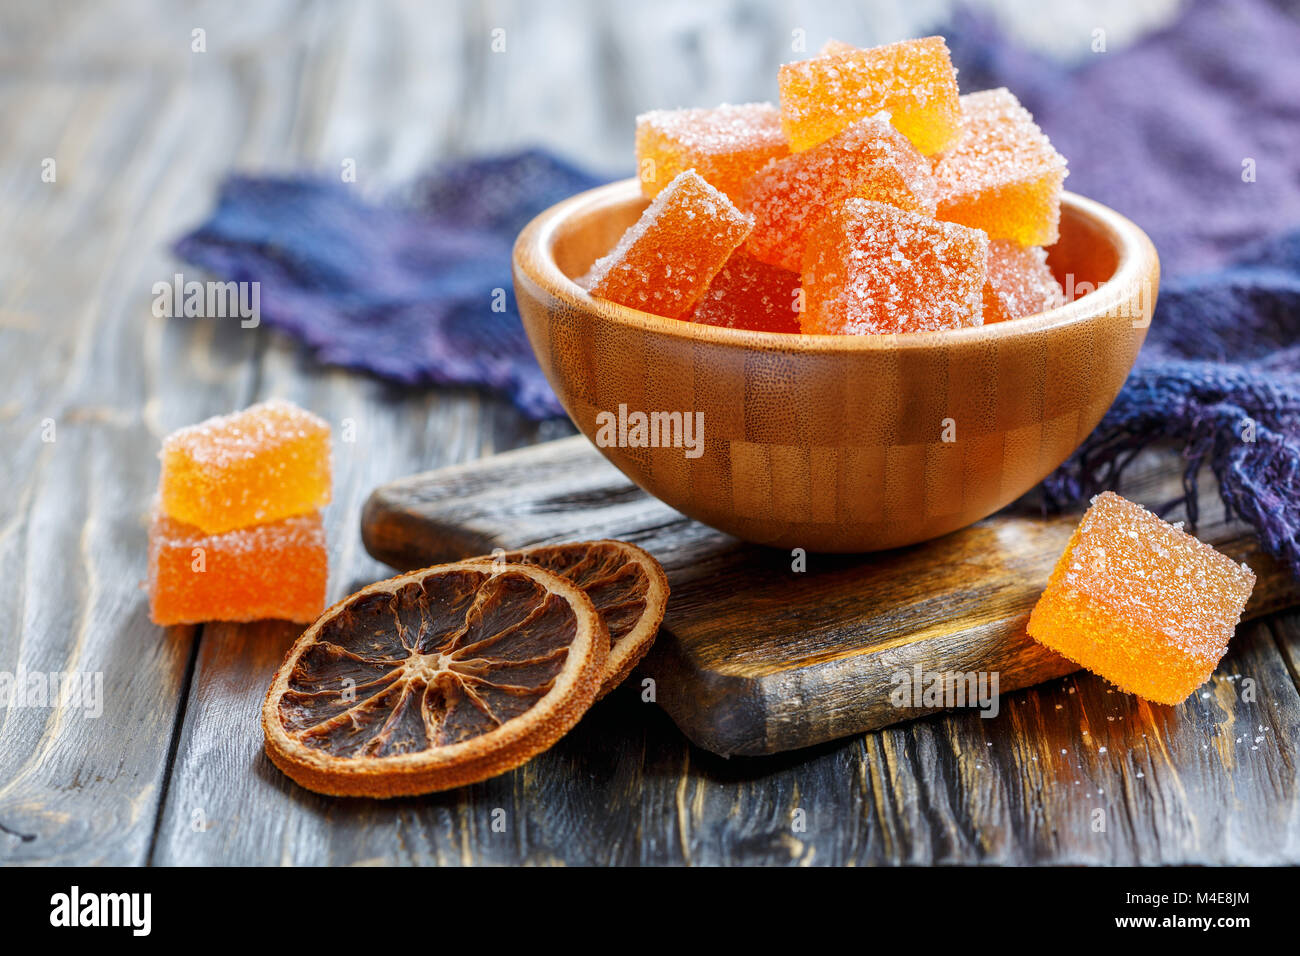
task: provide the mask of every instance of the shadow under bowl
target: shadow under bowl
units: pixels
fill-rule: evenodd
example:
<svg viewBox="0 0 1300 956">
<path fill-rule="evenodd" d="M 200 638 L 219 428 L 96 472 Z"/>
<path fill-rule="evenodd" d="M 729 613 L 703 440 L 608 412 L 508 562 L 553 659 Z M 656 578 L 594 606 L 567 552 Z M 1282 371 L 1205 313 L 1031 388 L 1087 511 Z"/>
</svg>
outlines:
<svg viewBox="0 0 1300 956">
<path fill-rule="evenodd" d="M 514 248 L 514 284 L 522 318 L 537 359 L 575 425 L 634 483 L 691 518 L 754 543 L 818 551 L 857 552 L 897 547 L 932 538 L 971 524 L 1018 498 L 1059 465 L 1096 426 L 1119 392 L 1145 337 L 1155 303 L 1160 267 L 1151 241 L 1133 222 L 1097 202 L 1066 192 L 1062 198 L 1060 239 L 1049 251 L 1049 264 L 1072 300 L 1047 313 L 987 326 L 934 333 L 873 336 L 790 335 L 722 328 L 665 318 L 594 298 L 573 281 L 612 247 L 648 204 L 633 179 L 581 193 L 541 213 L 521 233 Z"/>
</svg>

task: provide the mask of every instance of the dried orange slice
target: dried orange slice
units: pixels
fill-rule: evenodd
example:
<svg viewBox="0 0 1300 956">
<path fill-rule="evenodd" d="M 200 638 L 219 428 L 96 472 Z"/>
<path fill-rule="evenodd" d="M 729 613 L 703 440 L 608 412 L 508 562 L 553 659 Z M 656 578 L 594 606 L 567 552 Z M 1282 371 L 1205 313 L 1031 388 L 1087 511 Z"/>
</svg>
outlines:
<svg viewBox="0 0 1300 956">
<path fill-rule="evenodd" d="M 268 757 L 291 778 L 309 789 L 328 794 L 385 797 L 431 792 L 479 781 L 517 767 L 555 742 L 574 725 L 592 703 L 604 677 L 609 644 L 608 631 L 589 598 L 571 582 L 539 566 L 459 562 L 415 571 L 367 586 L 329 609 L 295 642 L 273 680 L 263 706 L 262 720 Z"/>
<path fill-rule="evenodd" d="M 494 554 L 491 560 L 541 567 L 570 580 L 587 594 L 607 626 L 611 642 L 605 676 L 597 698 L 603 697 L 622 682 L 645 655 L 653 643 L 664 615 L 669 591 L 666 575 L 658 561 L 641 548 L 623 541 L 603 540 L 539 546 Z"/>
</svg>

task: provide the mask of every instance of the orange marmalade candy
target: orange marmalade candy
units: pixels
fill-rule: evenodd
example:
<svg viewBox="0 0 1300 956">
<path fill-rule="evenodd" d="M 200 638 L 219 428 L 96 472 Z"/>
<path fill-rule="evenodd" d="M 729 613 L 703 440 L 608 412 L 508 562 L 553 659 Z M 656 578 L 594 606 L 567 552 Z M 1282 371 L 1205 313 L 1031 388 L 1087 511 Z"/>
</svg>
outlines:
<svg viewBox="0 0 1300 956">
<path fill-rule="evenodd" d="M 706 108 L 650 111 L 637 117 L 636 156 L 643 194 L 653 197 L 681 172 L 692 168 L 708 182 L 737 202 L 749 177 L 769 161 L 786 155 L 790 151 L 780 123 L 780 112 L 769 102 Z"/>
<path fill-rule="evenodd" d="M 680 174 L 662 190 L 610 253 L 596 262 L 584 280 L 591 294 L 626 306 L 672 318 L 680 318 L 687 314 L 735 249 L 745 241 L 753 227 L 753 218 L 739 211 L 730 200 L 691 169 Z"/>
<path fill-rule="evenodd" d="M 867 49 L 849 49 L 780 66 L 778 78 L 783 127 L 793 151 L 802 151 L 828 139 L 857 120 L 884 111 L 890 112 L 894 126 L 908 137 L 921 153 L 928 156 L 947 148 L 957 133 L 960 117 L 957 81 L 944 38 L 935 36 Z M 836 42 L 829 48 L 840 51 L 843 45 Z"/>
<path fill-rule="evenodd" d="M 1224 654 L 1256 581 L 1251 570 L 1113 492 L 1097 495 L 1070 540 L 1030 618 L 1027 632 L 1037 641 L 1131 693 L 1164 704 L 1177 704 L 1208 679 Z"/>
<path fill-rule="evenodd" d="M 305 623 L 313 621 L 324 609 L 327 578 L 327 551 L 320 513 L 316 512 L 212 535 L 158 513 L 154 515 L 149 534 L 149 587 L 151 620 L 160 626 L 218 620 L 245 621 L 273 618 Z"/>
<path fill-rule="evenodd" d="M 937 160 L 934 167 L 939 189 L 938 217 L 983 230 L 993 239 L 1009 239 L 1026 246 L 1049 246 L 1058 239 L 1059 208 L 1063 181 L 1067 173 L 1065 161 L 1014 96 L 1005 87 L 961 96 L 962 130 L 957 142 Z"/>
<path fill-rule="evenodd" d="M 827 56 L 841 54 L 855 51 L 858 49 L 852 45 L 834 38 L 830 38 L 824 44 L 817 55 L 820 56 Z"/>
<path fill-rule="evenodd" d="M 983 290 L 984 308 L 984 325 L 1040 313 L 1057 307 L 1065 302 L 1063 290 L 1048 266 L 1046 251 L 1039 247 L 1025 247 L 1008 240 L 992 240 L 989 245 L 988 278 Z"/>
<path fill-rule="evenodd" d="M 161 450 L 160 505 L 168 516 L 212 534 L 251 524 L 262 523 L 320 508 L 329 502 L 331 493 L 330 430 L 326 422 L 289 402 L 274 399 L 231 415 L 215 417 L 175 432 L 165 439 Z"/>
<path fill-rule="evenodd" d="M 806 308 L 801 323 L 804 333 L 835 334 L 891 333 L 929 331 L 980 325 L 982 321 L 982 290 L 986 279 L 988 240 L 982 232 L 867 200 L 851 199 L 819 221 L 808 237 L 803 269 Z"/>
<path fill-rule="evenodd" d="M 801 274 L 761 262 L 741 250 L 737 250 L 714 278 L 712 283 L 698 302 L 690 319 L 698 323 L 757 331 L 799 333 L 799 292 L 801 284 Z"/>
<path fill-rule="evenodd" d="M 857 121 L 827 141 L 804 151 L 770 163 L 755 175 L 748 184 L 742 205 L 755 217 L 755 227 L 746 247 L 750 254 L 767 263 L 798 272 L 802 264 L 806 231 L 813 220 L 851 197 L 866 198 L 932 216 L 936 208 L 935 186 L 929 162 L 881 115 Z"/>
</svg>

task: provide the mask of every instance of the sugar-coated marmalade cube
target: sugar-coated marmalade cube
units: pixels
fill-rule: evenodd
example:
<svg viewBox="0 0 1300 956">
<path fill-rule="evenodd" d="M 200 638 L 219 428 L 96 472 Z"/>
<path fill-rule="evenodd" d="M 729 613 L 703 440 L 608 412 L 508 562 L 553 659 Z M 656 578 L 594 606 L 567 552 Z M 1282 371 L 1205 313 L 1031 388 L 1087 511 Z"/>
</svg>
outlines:
<svg viewBox="0 0 1300 956">
<path fill-rule="evenodd" d="M 212 535 L 155 512 L 149 534 L 149 590 L 151 619 L 160 626 L 207 621 L 247 621 L 278 618 L 306 624 L 316 618 L 324 608 L 327 579 L 327 554 L 325 536 L 319 511 Z"/>
<path fill-rule="evenodd" d="M 980 325 L 982 321 L 982 290 L 987 276 L 988 240 L 982 232 L 867 200 L 851 199 L 819 221 L 808 236 L 802 276 L 805 302 L 801 331 L 812 334 L 871 334 L 934 331 Z"/>
<path fill-rule="evenodd" d="M 932 216 L 936 207 L 936 192 L 930 164 L 883 115 L 860 119 L 824 143 L 768 164 L 749 181 L 742 206 L 755 217 L 755 226 L 745 248 L 764 262 L 794 271 L 801 270 L 806 233 L 812 221 L 849 198 L 866 198 Z"/>
<path fill-rule="evenodd" d="M 938 217 L 983 230 L 993 239 L 1009 239 L 1026 246 L 1046 246 L 1057 242 L 1062 184 L 1067 174 L 1066 163 L 1012 93 L 1002 88 L 961 96 L 962 124 L 960 135 L 952 147 L 936 160 L 934 168 L 939 190 Z"/>
<path fill-rule="evenodd" d="M 1163 704 L 1177 704 L 1208 679 L 1224 654 L 1255 584 L 1255 575 L 1246 567 L 1114 493 L 1107 492 L 1095 497 L 1069 542 L 1029 620 L 1028 633 L 1041 644 L 1101 676 L 1126 691 Z"/>
<path fill-rule="evenodd" d="M 781 128 L 780 113 L 770 102 L 704 108 L 650 111 L 637 117 L 636 142 L 637 166 L 644 195 L 653 197 L 681 172 L 692 168 L 708 182 L 738 204 L 745 181 L 770 160 L 789 154 L 788 144 Z"/>
<path fill-rule="evenodd" d="M 736 251 L 714 278 L 708 289 L 697 303 L 690 319 L 695 322 L 717 326 L 769 332 L 798 333 L 800 329 L 799 318 L 801 277 L 799 273 L 764 263 L 752 257 L 742 249 Z"/>
<path fill-rule="evenodd" d="M 325 421 L 289 402 L 274 399 L 230 415 L 215 417 L 173 433 L 164 440 L 161 452 L 160 503 L 165 514 L 212 534 L 318 509 L 328 503 L 331 495 L 330 428 Z"/>
<path fill-rule="evenodd" d="M 653 201 L 610 253 L 596 262 L 584 280 L 592 295 L 630 307 L 672 318 L 680 318 L 687 314 L 734 251 L 745 241 L 753 227 L 753 219 L 691 169 L 678 175 Z"/>
<path fill-rule="evenodd" d="M 992 240 L 989 245 L 988 277 L 983 291 L 984 305 L 984 325 L 1037 314 L 1057 307 L 1064 302 L 1064 292 L 1048 266 L 1046 251 L 1040 247 L 1022 246 L 1010 240 Z"/>
<path fill-rule="evenodd" d="M 857 47 L 834 38 L 830 38 L 824 44 L 817 55 L 820 56 L 827 56 L 841 54 L 856 51 Z"/>
<path fill-rule="evenodd" d="M 945 40 L 936 36 L 866 49 L 840 50 L 840 44 L 831 48 L 840 51 L 780 66 L 778 77 L 783 126 L 793 151 L 802 151 L 826 140 L 857 120 L 884 111 L 890 112 L 894 126 L 906 135 L 921 153 L 928 156 L 947 148 L 957 133 L 960 116 L 956 75 Z"/>
</svg>

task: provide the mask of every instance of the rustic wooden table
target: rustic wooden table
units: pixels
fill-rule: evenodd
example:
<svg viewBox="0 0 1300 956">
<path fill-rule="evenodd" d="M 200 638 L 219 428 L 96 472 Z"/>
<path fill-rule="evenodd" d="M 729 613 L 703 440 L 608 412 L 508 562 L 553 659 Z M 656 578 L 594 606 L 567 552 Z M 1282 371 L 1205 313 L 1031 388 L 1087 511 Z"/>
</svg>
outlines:
<svg viewBox="0 0 1300 956">
<path fill-rule="evenodd" d="M 690 747 L 662 713 L 625 690 L 604 701 L 555 749 L 506 777 L 450 793 L 389 803 L 324 799 L 288 783 L 262 755 L 257 707 L 295 629 L 278 623 L 161 630 L 149 624 L 144 594 L 146 517 L 157 478 L 156 446 L 169 429 L 273 395 L 291 398 L 338 423 L 351 418 L 358 440 L 336 455 L 336 495 L 327 517 L 333 552 L 332 598 L 387 573 L 359 544 L 358 511 L 372 487 L 404 474 L 567 433 L 567 425 L 530 426 L 506 404 L 468 391 L 407 392 L 309 363 L 277 335 L 231 323 L 157 319 L 150 314 L 150 286 L 179 270 L 166 243 L 205 213 L 227 169 L 334 168 L 355 159 L 361 188 L 381 193 L 440 157 L 524 143 L 591 144 L 586 160 L 604 169 L 626 168 L 631 115 L 642 107 L 771 97 L 769 66 L 785 57 L 791 29 L 867 42 L 918 30 L 905 3 L 870 12 L 760 4 L 540 4 L 276 2 L 230 10 L 226 4 L 34 3 L 0 13 L 0 210 L 0 673 L 32 679 L 62 672 L 103 675 L 103 714 L 34 698 L 0 711 L 0 859 L 7 863 L 123 864 L 572 863 L 1261 863 L 1299 860 L 1300 613 L 1244 625 L 1211 683 L 1180 708 L 1151 707 L 1080 675 L 1009 695 L 995 721 L 969 713 L 941 716 L 777 758 L 722 760 Z M 490 53 L 492 30 L 505 29 L 506 53 Z M 56 181 L 43 181 L 44 160 L 55 160 Z M 1076 14 L 1083 43 L 1092 19 Z M 192 52 L 196 28 L 207 50 Z"/>
</svg>

